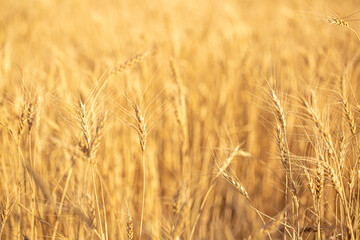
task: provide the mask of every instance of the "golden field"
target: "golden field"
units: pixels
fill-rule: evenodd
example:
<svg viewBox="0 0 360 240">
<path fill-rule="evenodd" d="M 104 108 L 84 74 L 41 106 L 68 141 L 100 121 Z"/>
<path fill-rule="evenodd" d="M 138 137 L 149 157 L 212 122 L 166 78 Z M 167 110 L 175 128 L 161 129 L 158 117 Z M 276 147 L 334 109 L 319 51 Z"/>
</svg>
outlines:
<svg viewBox="0 0 360 240">
<path fill-rule="evenodd" d="M 212 0 L 154 1 L 36 0 L 20 1 L 0 0 L 0 239 L 190 239 L 360 239 L 360 174 L 359 117 L 360 41 L 357 34 L 360 29 L 357 12 L 360 8 L 359 1 Z"/>
</svg>

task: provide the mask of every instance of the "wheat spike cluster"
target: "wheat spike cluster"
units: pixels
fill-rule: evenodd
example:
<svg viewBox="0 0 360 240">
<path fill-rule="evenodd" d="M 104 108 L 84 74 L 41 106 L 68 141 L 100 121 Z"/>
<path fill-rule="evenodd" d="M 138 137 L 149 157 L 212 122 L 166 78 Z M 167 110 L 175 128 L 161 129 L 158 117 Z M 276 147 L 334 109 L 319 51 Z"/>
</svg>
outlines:
<svg viewBox="0 0 360 240">
<path fill-rule="evenodd" d="M 359 135 L 360 109 L 360 20 L 360 2 L 327 0 L 212 0 L 133 1 L 127 0 L 45 0 L 19 1 L 0 0 L 0 239 L 150 240 L 283 239 L 303 240 L 360 239 L 360 143 Z"/>
</svg>

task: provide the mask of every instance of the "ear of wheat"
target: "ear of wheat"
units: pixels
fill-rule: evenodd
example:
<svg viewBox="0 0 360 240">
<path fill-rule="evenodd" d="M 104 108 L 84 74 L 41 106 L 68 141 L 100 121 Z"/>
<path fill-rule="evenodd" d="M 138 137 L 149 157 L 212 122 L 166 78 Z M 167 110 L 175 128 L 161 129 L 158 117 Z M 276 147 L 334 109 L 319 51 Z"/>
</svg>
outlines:
<svg viewBox="0 0 360 240">
<path fill-rule="evenodd" d="M 327 19 L 331 24 L 335 24 L 345 28 L 349 27 L 349 23 L 342 19 L 338 18 L 329 18 Z"/>
<path fill-rule="evenodd" d="M 29 101 L 27 112 L 27 119 L 29 131 L 31 131 L 32 128 L 34 123 L 37 123 L 39 119 L 40 110 L 40 106 L 41 102 L 39 97 L 37 97 Z"/>
<path fill-rule="evenodd" d="M 311 176 L 309 172 L 305 167 L 304 169 L 305 175 L 308 182 L 310 191 L 314 199 L 316 196 L 316 186 L 314 182 L 313 176 Z"/>
<path fill-rule="evenodd" d="M 133 105 L 133 109 L 134 109 L 137 122 L 137 130 L 139 138 L 140 144 L 140 145 L 142 152 L 145 152 L 146 146 L 147 134 L 147 130 L 146 125 L 142 112 L 137 104 L 135 104 Z"/>
<path fill-rule="evenodd" d="M 322 165 L 321 165 L 318 160 L 316 169 L 315 184 L 315 188 L 316 198 L 319 203 L 320 200 L 323 192 L 324 178 L 324 169 Z"/>
<path fill-rule="evenodd" d="M 232 176 L 228 173 L 225 171 L 222 172 L 222 177 L 231 185 L 242 195 L 250 202 L 251 202 L 250 198 L 248 194 L 248 193 L 243 185 L 239 180 Z"/>
<path fill-rule="evenodd" d="M 127 236 L 129 240 L 133 240 L 134 238 L 134 230 L 133 221 L 130 215 L 131 214 L 127 214 L 126 228 L 127 232 Z"/>
<path fill-rule="evenodd" d="M 345 20 L 341 18 L 336 18 L 332 17 L 334 18 L 327 18 L 327 21 L 332 24 L 334 24 L 340 26 L 344 28 L 346 28 L 353 32 L 356 36 L 359 42 L 360 42 L 360 38 L 357 32 L 351 27 L 350 27 L 349 23 Z"/>
<path fill-rule="evenodd" d="M 90 195 L 88 193 L 86 196 L 87 201 L 88 215 L 89 222 L 89 227 L 95 229 L 97 228 L 95 206 L 93 201 Z"/>
<path fill-rule="evenodd" d="M 181 187 L 176 193 L 173 198 L 172 209 L 173 209 L 173 213 L 174 215 L 178 214 L 179 210 L 180 210 L 181 202 Z"/>
<path fill-rule="evenodd" d="M 22 108 L 21 113 L 19 118 L 18 131 L 18 142 L 20 142 L 22 134 L 23 134 L 27 120 L 27 116 L 28 104 L 25 103 Z"/>
<path fill-rule="evenodd" d="M 91 136 L 90 131 L 89 122 L 87 114 L 85 107 L 81 100 L 79 103 L 78 116 L 78 120 L 82 131 L 82 135 L 84 140 L 84 144 L 85 145 L 81 146 L 86 156 L 87 154 L 88 156 L 88 151 L 90 147 L 91 143 Z"/>
<path fill-rule="evenodd" d="M 139 54 L 128 60 L 122 64 L 116 67 L 115 68 L 110 74 L 111 75 L 118 74 L 123 72 L 135 65 L 141 62 L 154 51 L 155 51 L 155 48 L 153 48 L 151 49 Z"/>
</svg>

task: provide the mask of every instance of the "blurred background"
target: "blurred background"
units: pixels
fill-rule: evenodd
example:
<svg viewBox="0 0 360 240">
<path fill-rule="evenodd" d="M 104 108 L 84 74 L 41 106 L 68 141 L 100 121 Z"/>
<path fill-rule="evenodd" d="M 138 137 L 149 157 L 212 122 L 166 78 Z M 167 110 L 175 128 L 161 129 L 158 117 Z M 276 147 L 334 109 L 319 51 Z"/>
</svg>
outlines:
<svg viewBox="0 0 360 240">
<path fill-rule="evenodd" d="M 332 136 L 337 152 L 342 134 L 347 138 L 347 152 L 354 160 L 357 154 L 341 108 L 339 93 L 346 91 L 354 110 L 357 104 L 360 41 L 357 36 L 360 1 L 246 1 L 225 0 L 199 1 L 156 1 L 30 0 L 26 1 L 0 1 L 0 139 L 1 239 L 139 239 L 151 239 L 221 239 L 268 238 L 263 226 L 274 222 L 289 204 L 284 199 L 285 176 L 280 154 L 272 94 L 273 89 L 283 108 L 287 123 L 288 153 L 292 156 L 294 177 L 300 209 L 292 223 L 298 237 L 315 239 L 316 233 L 307 229 L 314 228 L 317 217 L 304 171 L 315 166 L 310 160 L 317 155 L 312 148 L 321 137 L 306 115 L 301 99 L 314 95 L 323 124 Z M 322 240 L 342 233 L 341 238 L 347 238 L 341 223 L 346 221 L 339 217 L 335 192 L 331 191 L 323 201 Z M 227 170 L 246 189 L 251 202 L 216 173 L 237 145 L 247 154 L 236 154 Z M 270 233 L 273 239 L 296 236 L 285 232 L 284 225 L 275 222 Z M 329 23 L 329 19 L 349 16 L 345 19 L 351 28 Z M 146 185 L 143 209 L 143 198 L 144 174 Z M 331 189 L 331 180 L 324 185 Z M 340 84 L 345 81 L 347 88 Z"/>
</svg>

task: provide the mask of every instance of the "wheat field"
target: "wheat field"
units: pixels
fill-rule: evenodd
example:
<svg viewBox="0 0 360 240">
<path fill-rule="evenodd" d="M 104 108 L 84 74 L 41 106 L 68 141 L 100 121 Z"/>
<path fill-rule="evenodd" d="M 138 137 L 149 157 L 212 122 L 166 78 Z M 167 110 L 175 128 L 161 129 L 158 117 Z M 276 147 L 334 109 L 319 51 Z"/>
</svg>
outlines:
<svg viewBox="0 0 360 240">
<path fill-rule="evenodd" d="M 360 152 L 358 123 L 360 119 L 359 90 L 360 69 L 359 30 L 360 1 L 310 0 L 214 0 L 210 1 L 172 0 L 137 1 L 115 0 L 0 0 L 0 239 L 144 239 L 205 239 L 360 239 Z"/>
</svg>

